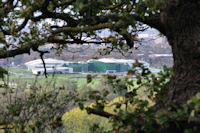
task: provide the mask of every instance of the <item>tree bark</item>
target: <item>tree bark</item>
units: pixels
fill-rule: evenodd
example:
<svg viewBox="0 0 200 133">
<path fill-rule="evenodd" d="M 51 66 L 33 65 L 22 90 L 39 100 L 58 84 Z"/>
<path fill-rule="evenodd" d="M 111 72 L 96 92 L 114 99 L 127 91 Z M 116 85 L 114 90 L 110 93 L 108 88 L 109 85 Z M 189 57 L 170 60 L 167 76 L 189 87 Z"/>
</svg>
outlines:
<svg viewBox="0 0 200 133">
<path fill-rule="evenodd" d="M 174 101 L 180 105 L 186 103 L 188 99 L 192 96 L 193 96 L 198 92 L 200 92 L 200 14 L 199 16 L 200 12 L 199 6 L 194 4 L 196 3 L 190 3 L 192 4 L 188 4 L 180 6 L 176 8 L 171 8 L 165 11 L 162 17 L 162 22 L 164 23 L 166 30 L 166 35 L 170 45 L 171 45 L 174 59 L 174 64 L 173 68 L 174 72 L 175 75 L 173 77 L 170 81 L 169 89 L 168 92 L 167 103 Z"/>
<path fill-rule="evenodd" d="M 170 80 L 169 94 L 169 101 L 175 100 L 176 102 L 181 103 L 186 103 L 186 102 L 190 97 L 195 95 L 198 92 L 200 92 L 200 46 L 200 42 L 197 38 L 195 34 L 195 33 L 199 35 L 200 31 L 199 29 L 199 33 L 196 32 L 190 37 L 183 38 L 177 37 L 177 40 L 174 40 L 172 47 L 172 50 L 174 58 L 174 64 L 173 68 L 175 76 Z"/>
</svg>

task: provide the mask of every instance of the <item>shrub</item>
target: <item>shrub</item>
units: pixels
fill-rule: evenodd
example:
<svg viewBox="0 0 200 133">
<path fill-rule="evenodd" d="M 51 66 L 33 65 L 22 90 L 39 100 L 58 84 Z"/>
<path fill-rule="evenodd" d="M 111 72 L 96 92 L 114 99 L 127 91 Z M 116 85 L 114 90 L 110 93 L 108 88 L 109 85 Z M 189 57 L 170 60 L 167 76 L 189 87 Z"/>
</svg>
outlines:
<svg viewBox="0 0 200 133">
<path fill-rule="evenodd" d="M 0 127 L 6 132 L 17 132 L 15 133 L 22 132 L 51 132 L 62 131 L 63 127 L 61 117 L 65 113 L 67 109 L 72 108 L 73 104 L 73 100 L 76 95 L 76 86 L 72 83 L 67 85 L 69 87 L 56 87 L 54 83 L 43 85 L 37 84 L 37 78 L 33 84 L 23 84 L 23 83 L 16 85 L 12 83 L 6 83 L 8 82 L 1 83 L 0 88 L 1 88 L 0 97 L 1 102 L 0 105 L 1 108 L 0 113 Z"/>
</svg>

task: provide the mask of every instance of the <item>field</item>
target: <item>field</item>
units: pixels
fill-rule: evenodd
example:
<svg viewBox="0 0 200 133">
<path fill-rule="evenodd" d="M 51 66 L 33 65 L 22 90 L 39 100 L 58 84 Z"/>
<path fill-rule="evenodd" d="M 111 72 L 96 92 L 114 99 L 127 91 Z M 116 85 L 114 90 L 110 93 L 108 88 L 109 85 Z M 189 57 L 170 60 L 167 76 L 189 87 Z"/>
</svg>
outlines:
<svg viewBox="0 0 200 133">
<path fill-rule="evenodd" d="M 23 74 L 33 75 L 33 74 L 25 69 L 21 68 L 7 68 L 7 70 L 14 73 Z"/>
<path fill-rule="evenodd" d="M 8 76 L 5 76 L 5 81 L 6 81 L 10 83 L 16 83 L 16 84 L 20 82 L 21 83 L 26 83 L 31 84 L 35 82 L 42 84 L 42 85 L 48 83 L 54 83 L 59 86 L 61 85 L 61 86 L 67 82 L 65 81 L 73 81 L 77 83 L 78 87 L 82 85 L 87 83 L 87 74 L 49 74 L 48 73 L 47 78 L 43 75 L 38 75 L 38 76 L 33 74 L 25 69 L 21 68 L 7 68 L 6 70 L 10 71 Z M 94 80 L 94 82 L 98 81 L 102 76 L 101 75 L 97 75 Z"/>
<path fill-rule="evenodd" d="M 67 85 L 66 83 L 70 82 L 74 82 L 76 83 L 78 88 L 83 86 L 83 85 L 87 84 L 87 74 L 48 74 L 46 79 L 45 75 L 35 75 L 28 71 L 28 70 L 21 68 L 6 68 L 6 69 L 9 73 L 9 75 L 6 75 L 4 80 L 8 83 L 17 85 L 18 84 L 26 84 L 30 85 L 36 82 L 41 85 L 54 84 L 58 87 Z M 103 76 L 99 74 L 99 75 L 94 74 L 90 74 L 94 77 L 92 83 L 90 84 L 94 85 L 99 82 L 100 78 L 101 80 Z M 123 78 L 125 76 L 118 76 Z M 136 83 L 134 80 L 134 84 Z"/>
</svg>

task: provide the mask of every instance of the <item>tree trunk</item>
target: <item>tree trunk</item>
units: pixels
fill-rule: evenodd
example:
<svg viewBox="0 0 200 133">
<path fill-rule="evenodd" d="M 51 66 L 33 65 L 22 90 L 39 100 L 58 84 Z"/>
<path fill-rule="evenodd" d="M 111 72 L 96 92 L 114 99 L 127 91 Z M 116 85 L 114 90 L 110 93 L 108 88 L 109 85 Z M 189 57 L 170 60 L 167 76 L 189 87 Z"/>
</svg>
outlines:
<svg viewBox="0 0 200 133">
<path fill-rule="evenodd" d="M 175 9 L 170 9 L 166 11 L 164 16 L 163 17 L 163 22 L 165 23 L 166 27 L 166 35 L 168 39 L 170 46 L 171 44 L 174 60 L 174 64 L 173 68 L 174 72 L 175 75 L 173 77 L 170 82 L 167 100 L 168 103 L 172 101 L 173 101 L 177 102 L 179 106 L 180 105 L 187 102 L 187 101 L 190 97 L 195 95 L 198 92 L 200 92 L 200 15 L 200 11 L 199 7 L 194 4 L 193 4 L 185 6 L 179 7 Z"/>
<path fill-rule="evenodd" d="M 199 33 L 195 32 L 194 35 L 193 35 L 188 38 L 184 38 L 182 39 L 178 36 L 174 43 L 173 41 L 172 50 L 174 58 L 174 64 L 173 68 L 175 76 L 171 79 L 170 83 L 169 94 L 169 99 L 167 100 L 171 101 L 174 100 L 179 103 L 186 103 L 186 102 L 190 97 L 195 95 L 198 92 L 200 92 L 200 42 L 197 38 L 197 33 L 199 35 L 200 31 L 199 29 Z"/>
</svg>

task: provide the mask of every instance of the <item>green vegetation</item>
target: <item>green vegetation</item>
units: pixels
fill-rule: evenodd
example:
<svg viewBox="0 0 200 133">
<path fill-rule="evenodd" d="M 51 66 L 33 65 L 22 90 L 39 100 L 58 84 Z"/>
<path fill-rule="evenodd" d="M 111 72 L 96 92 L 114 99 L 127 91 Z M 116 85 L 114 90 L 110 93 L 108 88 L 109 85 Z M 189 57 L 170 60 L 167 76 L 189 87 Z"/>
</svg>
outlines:
<svg viewBox="0 0 200 133">
<path fill-rule="evenodd" d="M 104 75 L 99 79 L 95 79 L 96 75 L 87 75 L 86 79 L 80 79 L 76 80 L 72 79 L 72 75 L 51 75 L 46 79 L 42 76 L 35 78 L 27 78 L 23 77 L 17 81 L 17 77 L 9 75 L 10 83 L 16 83 L 16 86 L 1 84 L 2 89 L 1 94 L 1 102 L 2 110 L 7 112 L 6 116 L 1 111 L 0 114 L 2 119 L 1 124 L 5 131 L 18 132 L 22 130 L 26 132 L 52 132 L 87 133 L 91 133 L 95 132 L 99 133 L 130 132 L 147 132 L 152 133 L 158 131 L 162 132 L 166 129 L 170 130 L 174 128 L 181 130 L 180 128 L 182 124 L 181 122 L 187 120 L 190 126 L 184 129 L 190 133 L 199 131 L 195 118 L 198 117 L 199 107 L 199 94 L 189 100 L 187 104 L 183 106 L 184 108 L 177 110 L 173 110 L 175 103 L 171 103 L 166 110 L 154 110 L 155 106 L 164 104 L 165 93 L 170 78 L 173 74 L 170 69 L 164 68 L 164 73 L 155 74 L 151 73 L 148 69 L 142 66 L 142 64 L 136 62 L 134 65 L 141 68 L 142 72 L 137 74 L 135 69 L 128 72 L 129 76 L 136 75 L 136 80 L 131 80 L 126 76 Z M 28 118 L 24 113 L 24 110 L 26 113 L 31 112 L 33 116 Z M 14 100 L 9 101 L 10 97 Z M 63 111 L 69 108 L 67 112 Z M 25 120 L 26 122 L 22 124 Z"/>
<path fill-rule="evenodd" d="M 1 108 L 0 115 L 1 119 L 0 120 L 1 126 L 5 132 L 28 132 L 32 133 L 39 132 L 53 132 L 51 131 L 57 132 L 61 130 L 62 124 L 61 118 L 65 111 L 67 109 L 72 107 L 73 103 L 72 99 L 76 96 L 75 90 L 77 89 L 77 83 L 69 81 L 65 81 L 65 86 L 61 87 L 56 87 L 52 81 L 48 83 L 42 85 L 36 82 L 27 87 L 27 84 L 23 84 L 23 82 L 19 81 L 20 83 L 16 84 L 16 86 L 9 84 L 5 83 L 1 83 L 1 87 L 0 98 L 1 102 L 0 104 Z"/>
<path fill-rule="evenodd" d="M 25 69 L 21 68 L 7 68 L 8 71 L 15 73 L 27 75 L 33 75 L 33 74 Z"/>
<path fill-rule="evenodd" d="M 96 114 L 97 116 L 101 116 L 108 119 L 111 124 L 112 122 L 112 127 L 106 128 L 103 129 L 110 133 L 113 132 L 123 132 L 127 133 L 144 132 L 152 133 L 157 132 L 165 132 L 167 128 L 167 130 L 174 131 L 174 129 L 178 132 L 196 133 L 200 131 L 198 122 L 199 118 L 198 114 L 199 110 L 199 93 L 193 97 L 181 108 L 174 102 L 167 105 L 167 109 L 156 109 L 156 107 L 163 106 L 165 103 L 166 92 L 168 88 L 169 79 L 173 74 L 170 69 L 164 68 L 164 72 L 157 75 L 150 73 L 149 70 L 143 67 L 138 64 L 142 68 L 143 72 L 136 74 L 137 81 L 136 83 L 130 80 L 119 78 L 115 76 L 109 75 L 105 77 L 104 83 L 102 86 L 108 85 L 110 89 L 105 89 L 103 86 L 101 90 L 95 89 L 91 89 L 85 93 L 85 95 L 80 98 L 79 105 L 80 109 L 84 109 L 90 114 Z M 91 129 L 91 132 L 96 132 L 100 131 L 104 132 L 100 124 L 94 124 Z M 115 101 L 109 96 L 114 94 L 116 98 L 116 96 L 122 96 L 122 99 Z M 83 101 L 90 101 L 94 103 L 90 106 L 83 106 Z M 108 105 L 110 110 L 107 110 L 107 106 Z M 131 91 L 126 92 L 131 88 Z M 182 128 L 183 124 L 186 127 Z M 131 72 L 134 73 L 135 69 Z M 177 110 L 174 108 L 178 108 Z"/>
<path fill-rule="evenodd" d="M 86 49 L 89 44 L 103 44 L 94 58 L 110 54 L 112 52 L 119 52 L 125 55 L 131 53 L 140 48 L 135 44 L 139 44 L 144 40 L 138 35 L 150 27 L 158 30 L 161 36 L 165 36 L 172 49 L 174 60 L 173 73 L 170 69 L 164 68 L 164 72 L 157 75 L 153 74 L 136 61 L 134 68 L 141 67 L 141 73 L 137 73 L 136 70 L 130 71 L 129 75 L 133 74 L 136 75 L 136 83 L 126 77 L 118 77 L 114 75 L 104 75 L 104 81 L 93 82 L 95 75 L 88 75 L 86 80 L 87 84 L 78 86 L 76 82 L 64 80 L 64 86 L 57 85 L 56 78 L 41 84 L 37 82 L 43 82 L 43 78 L 38 77 L 36 82 L 24 84 L 21 79 L 16 83 L 6 81 L 6 75 L 9 73 L 4 69 L 0 68 L 0 78 L 2 79 L 0 97 L 0 126 L 6 132 L 24 133 L 29 132 L 37 133 L 44 132 L 52 132 L 59 133 L 63 131 L 62 117 L 65 112 L 79 106 L 81 110 L 86 110 L 88 114 L 92 114 L 106 118 L 111 124 L 107 130 L 95 123 L 90 129 L 92 133 L 104 132 L 127 133 L 169 133 L 173 132 L 180 133 L 200 133 L 200 113 L 199 109 L 200 101 L 199 89 L 200 85 L 200 52 L 199 48 L 200 40 L 200 0 L 56 0 L 0 0 L 0 59 L 6 59 L 14 57 L 22 61 L 22 57 L 16 57 L 17 55 L 30 54 L 36 51 L 42 60 L 49 51 L 49 44 L 52 44 L 53 54 L 62 55 L 64 49 L 73 52 L 77 51 L 79 47 L 71 48 L 67 44 L 87 44 Z M 112 111 L 105 110 L 108 103 L 112 103 Z M 144 98 L 140 98 L 139 91 L 144 90 Z M 122 100 L 113 102 L 116 97 L 122 97 Z M 150 60 L 153 65 L 154 61 Z M 87 132 L 89 128 L 85 128 Z"/>
<path fill-rule="evenodd" d="M 29 106 L 26 111 L 30 111 L 32 107 L 28 104 L 34 103 L 41 102 L 40 100 L 47 98 L 49 101 L 51 104 L 51 97 L 55 96 L 51 94 L 58 91 L 62 97 L 66 95 L 68 91 L 77 90 L 79 97 L 84 96 L 90 90 L 101 90 L 110 89 L 113 87 L 106 83 L 107 80 L 102 77 L 106 77 L 106 75 L 101 76 L 99 75 L 89 75 L 91 76 L 74 74 L 72 75 L 62 75 L 58 74 L 54 75 L 49 75 L 47 79 L 43 76 L 35 77 L 19 77 L 12 75 L 7 76 L 2 80 L 6 82 L 2 83 L 2 87 L 11 91 L 3 91 L 0 93 L 6 96 L 6 97 L 10 95 L 12 97 L 17 100 L 18 100 L 18 104 L 14 107 L 8 107 L 11 105 L 3 105 L 6 106 L 10 109 L 7 111 L 17 111 L 23 119 L 19 118 L 18 119 L 18 115 L 15 116 L 17 121 L 13 120 L 12 115 L 14 114 L 9 114 L 12 116 L 4 123 L 3 128 L 7 127 L 7 124 L 11 122 L 8 121 L 15 121 L 15 124 L 12 124 L 11 129 L 6 129 L 6 131 L 10 131 L 10 130 L 15 132 L 22 129 L 27 132 L 33 132 L 43 130 L 39 128 L 45 127 L 44 131 L 48 131 L 53 125 L 51 124 L 57 124 L 53 121 L 58 118 L 46 118 L 46 117 L 42 121 L 46 121 L 51 125 L 41 125 L 41 127 L 37 127 L 38 126 L 33 124 L 41 121 L 39 119 L 39 121 L 34 118 L 30 118 L 21 128 L 20 122 L 27 117 L 23 115 L 23 108 L 20 102 L 22 102 L 26 105 L 23 106 Z M 72 132 L 81 132 L 86 133 L 90 132 L 92 127 L 94 123 L 100 126 L 103 131 L 107 131 L 112 129 L 112 124 L 105 118 L 98 116 L 92 115 L 88 115 L 86 111 L 80 110 L 79 108 L 75 108 L 70 111 L 65 113 L 62 118 L 63 124 L 63 131 Z M 45 107 L 48 111 L 48 105 L 44 101 L 37 106 Z M 111 94 L 108 99 L 113 99 L 119 95 Z M 25 70 L 22 69 L 18 69 L 20 70 L 15 69 L 15 72 L 19 74 Z M 109 104 L 106 110 L 113 112 L 110 106 L 113 104 Z M 65 99 L 61 100 L 60 98 L 59 103 L 56 102 L 55 104 L 62 104 L 62 102 L 66 102 Z M 9 81 L 9 86 L 5 88 L 4 84 L 6 84 L 7 80 Z M 39 107 L 35 113 L 39 113 L 41 111 Z M 93 102 L 88 101 L 87 104 L 91 104 Z M 73 79 L 73 78 L 82 77 L 79 79 Z M 2 101 L 7 100 L 2 97 Z M 32 99 L 32 93 L 35 95 Z M 15 101 L 14 99 L 10 104 Z M 58 123 L 60 123 L 61 122 L 59 119 Z M 101 79 L 95 79 L 96 77 Z M 123 81 L 123 77 L 119 77 L 122 79 Z M 55 105 L 56 108 L 59 105 Z M 25 96 L 27 98 L 22 98 Z M 78 97 L 74 99 L 79 99 Z M 69 102 L 73 102 L 73 100 Z"/>
<path fill-rule="evenodd" d="M 58 86 L 62 86 L 66 83 L 64 82 L 68 80 L 72 81 L 77 82 L 78 86 L 80 86 L 85 83 L 87 83 L 87 82 L 86 78 L 77 78 L 72 76 L 74 75 L 69 76 L 74 78 L 70 78 L 67 76 L 68 77 L 56 76 L 54 77 L 50 76 L 47 78 L 44 77 L 46 76 L 38 77 L 19 77 L 11 75 L 11 76 L 8 77 L 9 82 L 16 83 L 26 83 L 30 84 L 35 82 L 36 80 L 37 82 L 37 83 L 41 84 L 45 84 L 49 82 L 56 82 L 54 83 Z"/>
<path fill-rule="evenodd" d="M 91 114 L 87 114 L 87 112 L 82 110 L 78 108 L 75 108 L 64 114 L 62 118 L 64 126 L 65 126 L 64 131 L 64 132 L 73 133 L 90 133 L 91 131 L 91 129 L 90 128 L 94 125 L 92 124 L 96 124 L 98 125 L 102 128 L 105 133 L 107 129 L 108 130 L 112 127 L 111 124 L 108 119 L 100 117 L 100 116 L 93 115 Z"/>
<path fill-rule="evenodd" d="M 29 84 L 34 82 L 37 81 L 37 83 L 44 84 L 48 83 L 46 82 L 50 82 L 54 81 L 57 85 L 62 86 L 63 86 L 64 83 L 65 85 L 65 81 L 68 80 L 75 82 L 77 82 L 78 86 L 82 86 L 80 85 L 87 83 L 87 75 L 85 74 L 49 74 L 47 79 L 44 75 L 34 75 L 30 72 L 25 69 L 19 68 L 8 68 L 7 70 L 15 73 L 15 75 L 12 75 L 12 74 L 5 78 L 11 82 L 15 83 L 19 83 L 21 82 L 25 83 L 29 83 Z M 103 76 L 99 75 L 95 76 L 95 74 L 91 74 L 97 78 L 96 81 Z"/>
</svg>

